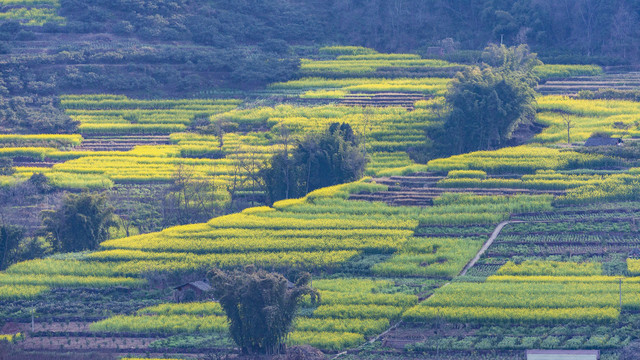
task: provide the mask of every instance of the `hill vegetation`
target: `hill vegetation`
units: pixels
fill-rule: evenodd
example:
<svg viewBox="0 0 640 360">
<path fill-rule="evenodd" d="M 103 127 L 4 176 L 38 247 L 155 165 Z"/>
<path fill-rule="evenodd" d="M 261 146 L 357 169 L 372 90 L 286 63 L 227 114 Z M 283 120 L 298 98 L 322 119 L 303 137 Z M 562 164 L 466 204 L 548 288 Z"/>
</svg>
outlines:
<svg viewBox="0 0 640 360">
<path fill-rule="evenodd" d="M 615 1 L 588 0 L 564 4 L 552 1 L 480 1 L 471 3 L 464 1 L 433 1 L 405 0 L 396 2 L 376 1 L 363 6 L 344 0 L 328 3 L 314 0 L 284 1 L 237 1 L 193 2 L 169 0 L 158 1 L 112 2 L 67 0 L 60 2 L 60 14 L 67 18 L 67 28 L 80 32 L 132 34 L 144 39 L 163 40 L 189 40 L 195 43 L 227 48 L 231 44 L 254 44 L 263 43 L 275 51 L 285 43 L 302 44 L 313 42 L 361 45 L 384 51 L 412 51 L 434 45 L 446 38 L 455 39 L 465 49 L 481 49 L 489 42 L 497 42 L 502 39 L 509 44 L 530 43 L 535 51 L 546 50 L 549 54 L 576 60 L 581 55 L 605 61 L 624 62 L 637 57 L 638 45 L 633 41 L 638 27 L 638 5 L 631 1 Z"/>
<path fill-rule="evenodd" d="M 525 349 L 598 349 L 607 360 L 625 360 L 640 342 L 640 259 L 637 218 L 640 213 L 640 166 L 637 74 L 611 73 L 610 65 L 636 65 L 639 7 L 632 1 L 371 1 L 361 4 L 353 1 L 3 0 L 0 15 L 0 334 L 0 357 L 92 357 L 123 358 L 142 353 L 187 358 L 216 358 L 235 353 L 275 353 L 296 345 L 311 345 L 330 355 L 349 349 L 344 358 L 440 358 L 453 360 L 520 359 Z M 588 147 L 582 143 L 592 136 L 622 138 L 618 146 Z M 294 349 L 299 356 L 324 356 L 305 347 Z"/>
</svg>

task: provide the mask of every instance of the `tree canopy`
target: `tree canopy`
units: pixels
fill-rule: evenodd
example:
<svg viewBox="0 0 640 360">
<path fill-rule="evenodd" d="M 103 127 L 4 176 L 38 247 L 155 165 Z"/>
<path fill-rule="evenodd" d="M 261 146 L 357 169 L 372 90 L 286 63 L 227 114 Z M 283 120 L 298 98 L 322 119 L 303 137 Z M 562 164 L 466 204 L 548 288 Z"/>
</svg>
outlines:
<svg viewBox="0 0 640 360">
<path fill-rule="evenodd" d="M 333 123 L 325 132 L 317 134 L 310 134 L 297 142 L 291 154 L 287 151 L 283 151 L 273 156 L 268 167 L 262 170 L 260 175 L 264 182 L 269 197 L 272 202 L 280 199 L 301 197 L 316 189 L 359 179 L 363 174 L 366 163 L 366 159 L 358 137 L 354 133 L 350 125 L 346 123 Z"/>
<path fill-rule="evenodd" d="M 98 194 L 85 193 L 81 194 L 68 194 L 64 199 L 61 207 L 56 210 L 42 211 L 43 222 L 46 231 L 57 249 L 66 252 L 89 250 L 97 248 L 100 242 L 107 240 L 110 227 L 116 225 L 113 215 L 114 208 L 108 204 L 106 196 Z"/>
<path fill-rule="evenodd" d="M 311 276 L 307 273 L 300 275 L 296 283 L 292 284 L 280 274 L 257 270 L 253 266 L 249 266 L 243 271 L 224 272 L 217 269 L 211 271 L 208 276 L 212 286 L 214 296 L 219 301 L 229 320 L 229 330 L 232 338 L 241 349 L 244 354 L 274 354 L 283 350 L 283 344 L 287 334 L 291 329 L 292 323 L 301 300 L 304 295 L 311 295 L 313 302 L 319 297 L 318 292 L 310 287 Z"/>
<path fill-rule="evenodd" d="M 430 134 L 434 141 L 434 152 L 438 155 L 446 155 L 493 149 L 505 146 L 518 125 L 533 119 L 535 115 L 535 95 L 534 86 L 538 82 L 532 72 L 533 67 L 539 63 L 534 54 L 530 54 L 525 46 L 511 48 L 492 46 L 485 51 L 484 58 L 494 66 L 471 67 L 456 75 L 445 97 L 448 110 L 442 130 Z"/>
<path fill-rule="evenodd" d="M 22 240 L 24 233 L 23 229 L 15 226 L 7 225 L 2 225 L 0 228 L 0 270 L 4 270 L 15 261 L 16 253 L 21 240 Z"/>
<path fill-rule="evenodd" d="M 501 73 L 510 75 L 520 79 L 532 87 L 536 85 L 538 80 L 533 71 L 536 66 L 542 65 L 542 62 L 537 58 L 537 54 L 531 52 L 528 46 L 523 44 L 512 47 L 507 47 L 504 45 L 491 44 L 484 49 L 481 58 L 484 63 L 492 67 Z"/>
<path fill-rule="evenodd" d="M 510 45 L 531 44 L 536 50 L 547 49 L 558 59 L 568 58 L 585 61 L 584 56 L 608 56 L 624 59 L 635 59 L 640 49 L 640 45 L 637 41 L 640 21 L 640 3 L 632 0 L 578 0 L 574 1 L 530 0 L 479 0 L 475 1 L 459 0 L 370 0 L 365 2 L 349 0 L 320 1 L 316 0 L 281 1 L 263 0 L 230 0 L 191 2 L 180 0 L 141 0 L 131 1 L 61 0 L 61 15 L 68 18 L 67 31 L 104 33 L 111 31 L 121 36 L 135 35 L 145 39 L 187 40 L 214 47 L 227 47 L 231 44 L 263 44 L 273 49 L 274 41 L 284 41 L 291 44 L 320 43 L 338 43 L 360 45 L 393 52 L 423 49 L 446 38 L 453 38 L 465 49 L 480 49 L 489 42 L 503 42 Z M 13 37 L 16 32 L 7 31 Z"/>
</svg>

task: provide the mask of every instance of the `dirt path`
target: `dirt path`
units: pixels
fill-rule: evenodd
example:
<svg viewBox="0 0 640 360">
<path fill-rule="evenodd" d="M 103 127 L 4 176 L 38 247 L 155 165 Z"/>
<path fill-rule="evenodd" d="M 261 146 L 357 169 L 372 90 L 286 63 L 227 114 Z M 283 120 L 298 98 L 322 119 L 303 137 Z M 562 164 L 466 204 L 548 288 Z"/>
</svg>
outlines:
<svg viewBox="0 0 640 360">
<path fill-rule="evenodd" d="M 474 266 L 480 258 L 493 243 L 500 233 L 505 226 L 512 223 L 522 223 L 526 222 L 517 220 L 515 221 L 504 221 L 497 225 L 497 226 L 489 238 L 482 247 L 476 255 L 463 269 L 458 276 L 462 276 L 466 274 L 468 270 Z"/>
</svg>

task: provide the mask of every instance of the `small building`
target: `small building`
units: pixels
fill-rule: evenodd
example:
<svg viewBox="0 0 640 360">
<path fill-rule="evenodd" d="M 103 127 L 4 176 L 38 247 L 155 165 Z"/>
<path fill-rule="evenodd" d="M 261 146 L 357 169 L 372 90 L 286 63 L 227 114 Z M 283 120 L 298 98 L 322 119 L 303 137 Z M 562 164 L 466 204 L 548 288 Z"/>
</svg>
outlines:
<svg viewBox="0 0 640 360">
<path fill-rule="evenodd" d="M 602 137 L 595 137 L 593 136 L 586 140 L 584 146 L 616 146 L 621 145 L 625 142 L 620 138 Z"/>
<path fill-rule="evenodd" d="M 600 360 L 600 350 L 527 350 L 526 353 L 527 360 Z"/>
<path fill-rule="evenodd" d="M 208 291 L 212 289 L 209 283 L 205 281 L 195 281 L 187 283 L 174 287 L 174 299 L 176 302 L 189 301 L 193 301 L 204 300 Z"/>
<path fill-rule="evenodd" d="M 443 47 L 438 47 L 430 46 L 432 47 L 428 47 L 426 53 L 427 56 L 440 56 L 440 57 L 445 55 L 445 52 Z"/>
</svg>

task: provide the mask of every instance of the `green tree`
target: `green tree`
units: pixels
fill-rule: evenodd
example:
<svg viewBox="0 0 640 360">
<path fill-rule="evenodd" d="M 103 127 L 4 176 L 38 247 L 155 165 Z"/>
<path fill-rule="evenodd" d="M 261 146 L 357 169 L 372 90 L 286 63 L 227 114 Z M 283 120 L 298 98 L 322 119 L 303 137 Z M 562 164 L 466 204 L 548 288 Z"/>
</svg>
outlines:
<svg viewBox="0 0 640 360">
<path fill-rule="evenodd" d="M 86 193 L 81 194 L 68 194 L 64 199 L 60 209 L 42 211 L 43 224 L 48 235 L 57 250 L 68 252 L 73 251 L 91 250 L 97 248 L 99 243 L 108 239 L 109 228 L 116 225 L 113 214 L 114 208 L 108 203 L 105 195 Z"/>
<path fill-rule="evenodd" d="M 51 250 L 50 244 L 42 237 L 25 237 L 25 229 L 17 225 L 0 225 L 0 270 L 3 270 L 18 262 L 32 259 L 41 258 L 49 254 Z"/>
<path fill-rule="evenodd" d="M 220 303 L 229 320 L 229 330 L 232 338 L 241 349 L 244 354 L 273 354 L 281 352 L 284 348 L 284 343 L 287 334 L 290 330 L 297 310 L 303 296 L 310 295 L 314 302 L 319 299 L 318 292 L 310 287 L 311 276 L 307 273 L 300 275 L 296 283 L 292 284 L 280 274 L 257 270 L 252 266 L 247 266 L 244 271 L 225 272 L 216 269 L 207 274 L 213 288 L 212 293 Z"/>
<path fill-rule="evenodd" d="M 13 168 L 13 163 L 12 159 L 6 158 L 0 158 L 0 175 L 12 175 L 15 171 L 14 166 Z"/>
<path fill-rule="evenodd" d="M 367 159 L 358 138 L 348 124 L 333 123 L 325 132 L 318 134 L 311 134 L 298 141 L 294 148 L 291 152 L 283 151 L 273 156 L 268 167 L 259 172 L 265 186 L 269 197 L 272 202 L 282 199 L 300 197 L 316 189 L 359 179 L 363 174 Z"/>
<path fill-rule="evenodd" d="M 539 80 L 535 75 L 533 71 L 536 66 L 542 65 L 542 62 L 537 58 L 537 54 L 531 52 L 528 46 L 524 44 L 514 47 L 507 47 L 504 45 L 491 44 L 482 51 L 482 61 L 486 64 L 492 67 L 499 72 L 519 79 L 532 87 L 536 86 Z"/>
<path fill-rule="evenodd" d="M 2 225 L 0 228 L 0 270 L 4 270 L 10 265 L 15 262 L 18 248 L 24 235 L 24 229 L 16 226 L 6 225 Z"/>
<path fill-rule="evenodd" d="M 445 97 L 448 112 L 444 126 L 440 133 L 434 132 L 430 134 L 434 141 L 435 155 L 446 155 L 499 148 L 505 146 L 510 139 L 513 132 L 519 124 L 532 121 L 535 115 L 535 95 L 534 86 L 538 82 L 532 71 L 534 66 L 538 64 L 534 54 L 529 53 L 525 45 L 514 48 L 491 46 L 485 52 L 483 58 L 495 67 L 484 64 L 482 68 L 472 67 L 456 75 Z"/>
</svg>

